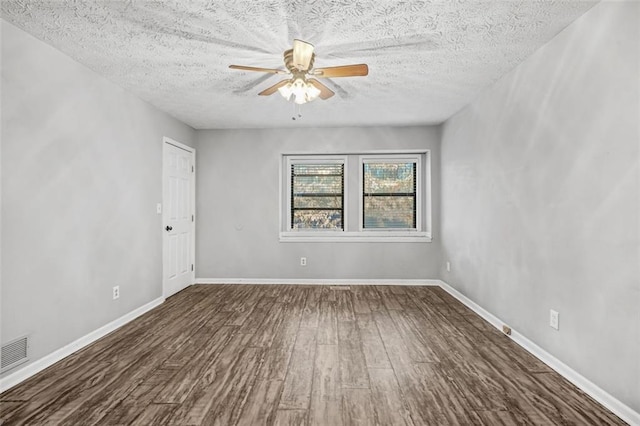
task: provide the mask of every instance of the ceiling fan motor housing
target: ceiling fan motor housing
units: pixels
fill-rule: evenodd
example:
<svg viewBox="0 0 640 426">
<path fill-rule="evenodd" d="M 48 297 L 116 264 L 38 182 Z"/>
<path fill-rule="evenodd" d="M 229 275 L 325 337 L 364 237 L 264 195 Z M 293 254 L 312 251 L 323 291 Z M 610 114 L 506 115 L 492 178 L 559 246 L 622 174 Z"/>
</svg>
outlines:
<svg viewBox="0 0 640 426">
<path fill-rule="evenodd" d="M 301 73 L 305 73 L 313 68 L 314 63 L 315 59 L 315 53 L 312 53 L 311 58 L 309 65 L 308 70 L 300 70 L 294 62 L 293 57 L 294 57 L 293 53 L 293 49 L 289 49 L 284 52 L 284 62 L 286 67 L 292 74 Z"/>
</svg>

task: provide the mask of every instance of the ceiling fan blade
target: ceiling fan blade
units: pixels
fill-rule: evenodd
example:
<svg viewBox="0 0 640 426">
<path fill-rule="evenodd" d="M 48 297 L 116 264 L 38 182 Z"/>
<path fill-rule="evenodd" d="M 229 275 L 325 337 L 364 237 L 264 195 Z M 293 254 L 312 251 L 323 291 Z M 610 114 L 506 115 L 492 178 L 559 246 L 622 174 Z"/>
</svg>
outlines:
<svg viewBox="0 0 640 426">
<path fill-rule="evenodd" d="M 298 39 L 294 39 L 293 46 L 293 64 L 298 70 L 303 71 L 307 71 L 310 67 L 313 56 L 314 46 L 311 44 Z"/>
<path fill-rule="evenodd" d="M 344 99 L 348 99 L 351 97 L 350 93 L 335 81 L 329 78 L 326 78 L 328 79 L 323 80 L 324 84 L 326 85 L 339 96 Z"/>
<path fill-rule="evenodd" d="M 284 86 L 290 82 L 290 80 L 289 79 L 285 79 L 268 88 L 264 90 L 259 93 L 260 96 L 268 96 L 276 92 L 279 88 Z"/>
<path fill-rule="evenodd" d="M 256 67 L 237 65 L 229 65 L 229 68 L 233 69 L 249 71 L 261 72 L 277 74 L 288 74 L 288 72 L 283 70 L 267 68 Z"/>
<path fill-rule="evenodd" d="M 228 48 L 271 54 L 272 52 L 268 47 L 264 48 L 242 44 L 236 42 L 210 36 L 202 35 L 203 31 L 198 31 L 197 26 L 188 26 L 185 28 L 174 25 L 172 20 L 159 8 L 154 4 L 146 4 L 142 3 L 135 6 L 136 9 L 143 9 L 145 13 L 121 13 L 119 17 L 154 34 L 158 33 L 181 38 L 191 41 L 195 41 L 210 44 L 224 48 Z M 129 0 L 127 7 L 133 2 Z"/>
<path fill-rule="evenodd" d="M 404 36 L 396 38 L 388 38 L 370 41 L 341 44 L 323 47 L 323 56 L 338 57 L 349 57 L 380 54 L 382 51 L 386 56 L 387 52 L 404 54 L 407 51 L 404 49 L 410 47 L 419 52 L 424 52 L 436 50 L 440 47 L 431 35 L 427 34 L 413 34 L 415 35 Z"/>
<path fill-rule="evenodd" d="M 320 91 L 319 97 L 324 100 L 328 99 L 334 95 L 334 92 L 331 90 L 326 86 L 317 80 L 315 79 L 307 79 L 307 82 L 311 84 L 315 87 Z"/>
<path fill-rule="evenodd" d="M 268 80 L 269 79 L 273 78 L 274 74 L 264 74 L 255 79 L 248 83 L 241 86 L 234 90 L 233 89 L 233 93 L 237 93 L 238 94 L 247 92 L 262 83 Z"/>
<path fill-rule="evenodd" d="M 357 65 L 335 66 L 337 67 L 318 68 L 314 69 L 312 73 L 315 76 L 323 78 L 345 77 L 356 76 L 364 76 L 368 75 L 368 66 L 365 64 L 357 64 Z"/>
</svg>

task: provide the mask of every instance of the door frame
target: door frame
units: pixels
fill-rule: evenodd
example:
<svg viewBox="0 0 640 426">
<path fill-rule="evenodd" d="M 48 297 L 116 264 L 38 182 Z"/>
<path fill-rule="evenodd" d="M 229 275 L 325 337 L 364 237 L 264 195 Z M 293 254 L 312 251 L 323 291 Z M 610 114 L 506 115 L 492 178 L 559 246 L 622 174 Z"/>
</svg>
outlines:
<svg viewBox="0 0 640 426">
<path fill-rule="evenodd" d="M 195 232 L 196 228 L 195 224 L 196 188 L 196 176 L 195 172 L 196 156 L 196 149 L 165 136 L 163 137 L 162 158 L 162 170 L 161 174 L 162 186 L 162 224 L 161 228 L 162 236 L 161 240 L 162 248 L 162 294 L 165 299 L 169 297 L 167 289 L 166 274 L 166 267 L 167 255 L 166 251 L 167 245 L 167 234 L 164 229 L 168 221 L 166 208 L 167 202 L 166 198 L 167 192 L 165 177 L 165 169 L 167 158 L 168 146 L 170 145 L 191 153 L 193 172 L 193 176 L 190 187 L 191 197 L 191 204 L 190 208 L 193 216 L 191 227 L 192 238 L 191 255 L 191 263 L 193 266 L 191 273 L 191 285 L 195 284 L 195 250 L 196 246 L 195 242 L 196 236 Z"/>
</svg>

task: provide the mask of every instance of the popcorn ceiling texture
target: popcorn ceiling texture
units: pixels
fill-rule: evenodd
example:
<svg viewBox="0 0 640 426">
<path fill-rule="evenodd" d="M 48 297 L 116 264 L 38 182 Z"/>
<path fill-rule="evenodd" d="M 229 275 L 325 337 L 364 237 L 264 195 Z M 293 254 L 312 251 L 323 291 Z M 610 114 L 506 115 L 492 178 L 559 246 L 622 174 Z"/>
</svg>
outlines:
<svg viewBox="0 0 640 426">
<path fill-rule="evenodd" d="M 2 17 L 154 105 L 195 128 L 241 128 L 297 126 L 410 125 L 441 123 L 474 99 L 480 91 L 509 71 L 594 5 L 597 1 L 449 1 L 246 0 L 172 1 L 66 1 L 2 0 Z M 282 52 L 291 47 L 293 38 L 300 38 L 315 45 L 317 68 L 367 62 L 370 76 L 323 80 L 337 95 L 326 101 L 318 100 L 303 106 L 301 120 L 291 121 L 294 106 L 276 94 L 270 97 L 258 97 L 257 93 L 279 81 L 284 76 L 229 70 L 228 64 L 283 68 Z"/>
</svg>

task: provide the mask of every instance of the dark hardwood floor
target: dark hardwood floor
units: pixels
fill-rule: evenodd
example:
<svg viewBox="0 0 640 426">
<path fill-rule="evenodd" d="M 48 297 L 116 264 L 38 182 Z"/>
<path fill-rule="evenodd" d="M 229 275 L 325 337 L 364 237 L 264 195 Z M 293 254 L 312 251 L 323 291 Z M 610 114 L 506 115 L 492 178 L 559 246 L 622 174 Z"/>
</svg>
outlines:
<svg viewBox="0 0 640 426">
<path fill-rule="evenodd" d="M 341 287 L 311 286 L 195 285 L 168 299 L 164 304 L 10 390 L 0 395 L 1 425 L 132 425 L 389 425 L 562 424 L 595 425 L 624 424 L 621 420 L 533 357 L 438 287 L 362 286 Z"/>
</svg>

